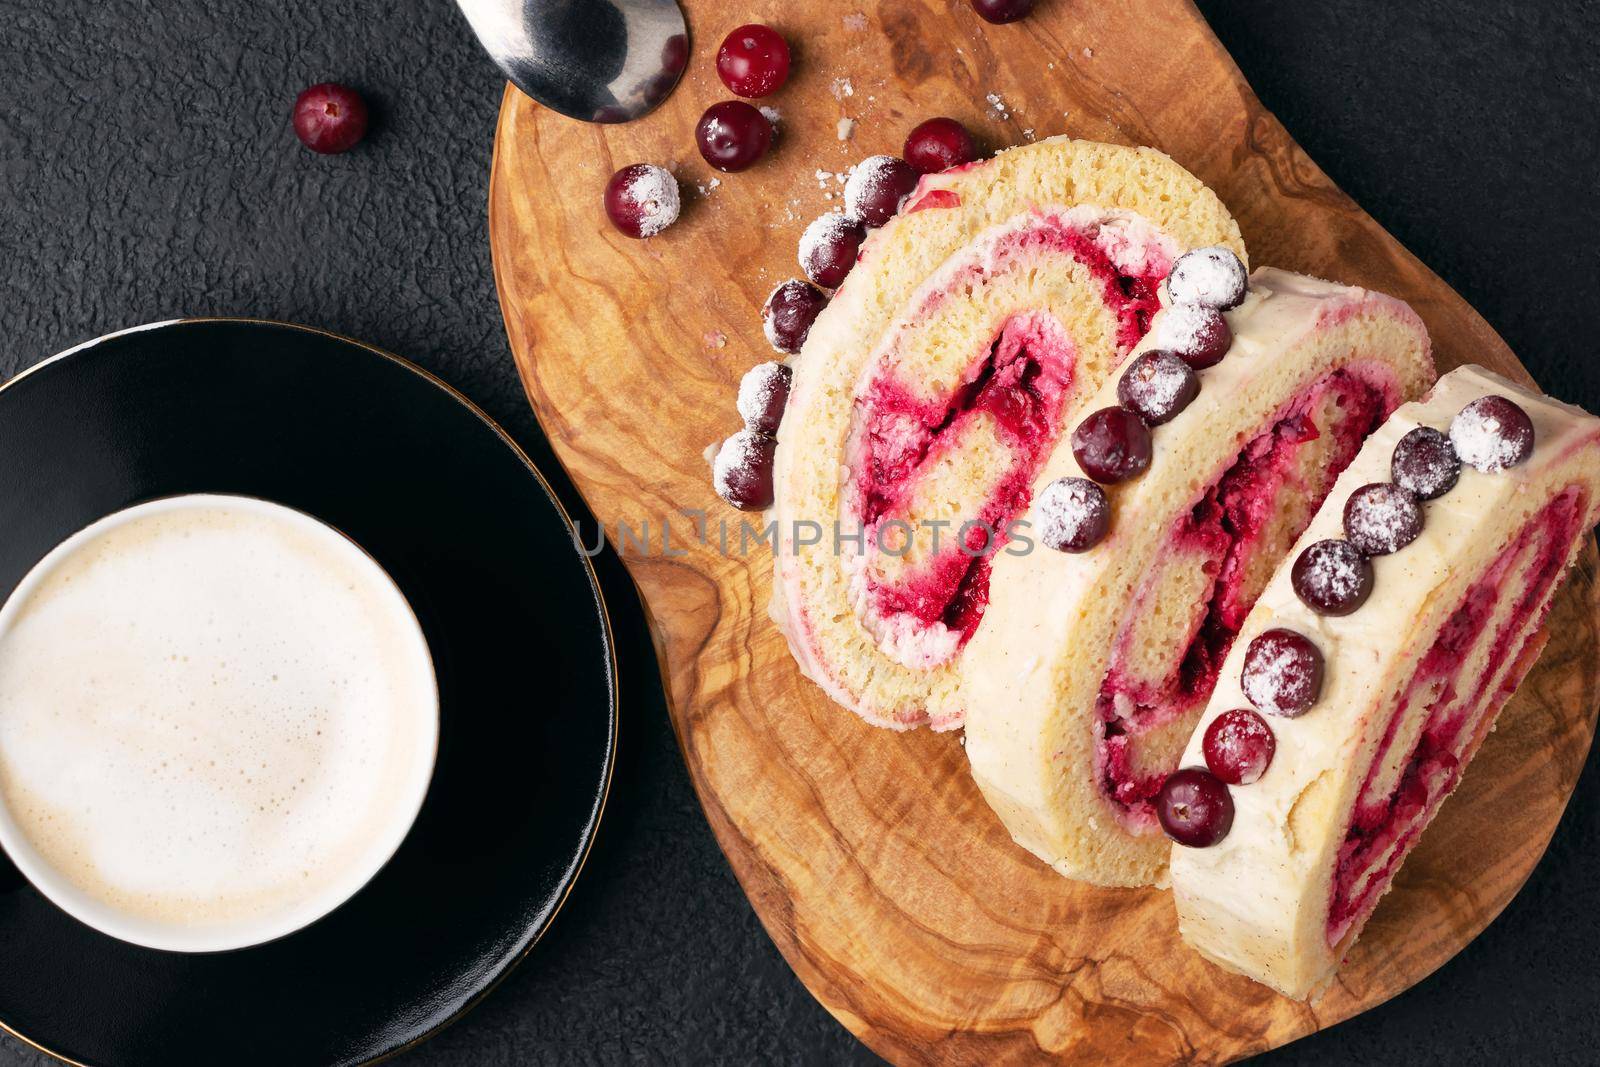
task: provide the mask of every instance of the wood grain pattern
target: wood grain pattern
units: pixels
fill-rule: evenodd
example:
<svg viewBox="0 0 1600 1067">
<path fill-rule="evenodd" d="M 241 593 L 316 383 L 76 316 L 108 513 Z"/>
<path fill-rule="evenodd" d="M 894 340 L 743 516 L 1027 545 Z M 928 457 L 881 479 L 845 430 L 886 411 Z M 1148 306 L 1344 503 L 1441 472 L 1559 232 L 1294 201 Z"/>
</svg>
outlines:
<svg viewBox="0 0 1600 1067">
<path fill-rule="evenodd" d="M 896 153 L 909 126 L 935 113 L 957 116 L 997 147 L 1057 133 L 1162 148 L 1214 187 L 1239 220 L 1253 260 L 1385 290 L 1411 302 L 1431 329 L 1441 371 L 1470 360 L 1527 379 L 1494 330 L 1338 190 L 1262 107 L 1188 0 L 1088 4 L 1045 0 L 1031 20 L 1001 28 L 980 23 L 960 0 L 862 0 L 861 6 L 750 0 L 688 0 L 695 47 L 686 82 L 658 114 L 617 129 L 568 122 L 508 90 L 501 114 L 490 201 L 491 238 L 506 325 L 528 396 L 564 465 L 606 526 L 650 524 L 652 548 L 622 551 L 647 605 L 685 758 L 714 831 L 771 936 L 818 1000 L 872 1048 L 895 1062 L 1006 1063 L 1057 1057 L 1109 1062 L 1222 1062 L 1287 1042 L 1379 1003 L 1436 969 L 1499 914 L 1540 857 L 1585 762 L 1600 694 L 1600 598 L 1592 543 L 1556 603 L 1544 656 L 1371 923 L 1333 990 L 1311 1007 L 1208 966 L 1180 943 L 1166 893 L 1092 889 L 1063 880 L 1012 844 L 971 783 L 958 736 L 875 732 L 799 676 L 766 612 L 772 571 L 766 550 L 720 552 L 715 524 L 740 519 L 713 497 L 703 450 L 738 426 L 732 400 L 740 373 L 770 356 L 757 311 L 773 284 L 794 274 L 794 240 L 841 188 L 829 175 L 873 152 Z M 700 110 L 724 96 L 710 59 L 723 32 L 752 19 L 774 24 L 797 46 L 796 77 L 770 103 L 782 111 L 775 157 L 714 187 L 691 139 Z M 661 237 L 636 243 L 611 231 L 600 209 L 600 190 L 614 167 L 642 160 L 674 165 L 690 198 L 681 221 Z M 704 509 L 712 525 L 711 544 L 696 544 L 682 509 Z M 674 518 L 673 552 L 662 552 L 661 521 Z M 839 140 L 840 118 L 856 120 L 852 138 Z"/>
</svg>

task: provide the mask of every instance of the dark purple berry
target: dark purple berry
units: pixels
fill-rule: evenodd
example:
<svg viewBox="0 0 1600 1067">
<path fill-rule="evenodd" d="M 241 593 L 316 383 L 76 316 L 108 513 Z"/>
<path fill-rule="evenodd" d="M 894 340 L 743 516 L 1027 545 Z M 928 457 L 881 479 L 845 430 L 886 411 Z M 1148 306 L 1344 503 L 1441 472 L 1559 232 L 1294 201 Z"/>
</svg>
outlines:
<svg viewBox="0 0 1600 1067">
<path fill-rule="evenodd" d="M 721 445 L 713 464 L 713 486 L 718 495 L 736 508 L 749 511 L 760 510 L 771 505 L 773 499 L 775 440 L 769 436 L 746 429 L 736 432 Z"/>
<path fill-rule="evenodd" d="M 748 430 L 767 435 L 776 435 L 789 396 L 792 380 L 792 369 L 783 364 L 775 361 L 759 364 L 743 375 L 738 392 L 736 407 Z"/>
<path fill-rule="evenodd" d="M 1244 300 L 1248 287 L 1248 275 L 1238 256 L 1232 250 L 1219 246 L 1212 246 L 1191 251 L 1180 257 L 1174 265 L 1167 279 L 1169 296 L 1175 304 L 1193 304 L 1224 311 L 1238 307 Z"/>
<path fill-rule="evenodd" d="M 828 297 L 820 290 L 807 282 L 797 279 L 791 279 L 778 285 L 769 296 L 763 310 L 763 324 L 765 336 L 775 350 L 789 354 L 798 353 L 803 346 L 814 321 L 828 302 Z"/>
<path fill-rule="evenodd" d="M 759 160 L 771 145 L 773 130 L 770 121 L 754 106 L 744 101 L 732 100 L 714 104 L 704 112 L 696 128 L 696 141 L 702 156 L 712 167 L 725 172 L 743 171 Z"/>
<path fill-rule="evenodd" d="M 1166 834 L 1179 844 L 1194 848 L 1201 848 L 1213 845 L 1227 836 L 1233 822 L 1234 808 L 1227 786 L 1214 774 L 1203 768 L 1192 767 L 1178 770 L 1168 777 L 1157 794 L 1155 806 L 1159 820 Z"/>
<path fill-rule="evenodd" d="M 1199 394 L 1200 384 L 1192 368 L 1174 353 L 1158 349 L 1152 349 L 1135 358 L 1124 371 L 1118 383 L 1117 396 L 1122 405 L 1136 413 L 1148 426 L 1156 426 L 1167 422 L 1188 406 Z"/>
<path fill-rule="evenodd" d="M 678 219 L 680 201 L 678 185 L 672 174 L 661 167 L 647 164 L 634 164 L 618 170 L 608 182 L 604 196 L 604 204 L 608 217 L 619 232 L 634 238 L 648 238 L 662 231 Z"/>
<path fill-rule="evenodd" d="M 1316 542 L 1306 548 L 1295 561 L 1291 570 L 1291 582 L 1298 597 L 1317 613 L 1330 616 L 1348 615 L 1362 606 L 1370 595 L 1374 581 L 1371 562 L 1349 541 L 1330 539 Z"/>
<path fill-rule="evenodd" d="M 1314 705 L 1321 693 L 1324 674 L 1324 662 L 1321 652 L 1311 640 L 1297 632 L 1280 627 L 1263 632 L 1253 639 L 1247 649 L 1242 670 L 1241 684 L 1246 697 L 1263 713 L 1292 718 L 1301 715 Z"/>
<path fill-rule="evenodd" d="M 1231 348 L 1233 336 L 1224 314 L 1214 309 L 1198 305 L 1186 304 L 1169 306 L 1156 318 L 1152 330 L 1153 346 L 1173 352 L 1196 370 L 1205 369 L 1221 361 Z"/>
<path fill-rule="evenodd" d="M 1347 500 L 1343 512 L 1343 521 L 1346 538 L 1368 557 L 1393 553 L 1411 543 L 1422 532 L 1423 514 L 1416 495 L 1406 488 L 1388 483 L 1372 483 L 1355 490 Z"/>
<path fill-rule="evenodd" d="M 1418 427 L 1405 434 L 1396 444 L 1391 461 L 1391 476 L 1394 482 L 1415 494 L 1421 500 L 1431 500 L 1443 495 L 1456 485 L 1460 474 L 1460 461 L 1445 434 L 1431 427 Z"/>
<path fill-rule="evenodd" d="M 977 146 L 972 136 L 961 123 L 951 118 L 941 117 L 927 120 L 915 127 L 907 137 L 902 151 L 903 158 L 920 173 L 934 173 L 970 162 L 977 158 Z"/>
<path fill-rule="evenodd" d="M 348 150 L 363 138 L 368 129 L 369 113 L 365 101 L 356 91 L 338 83 L 326 82 L 308 87 L 297 96 L 292 114 L 292 124 L 298 138 L 308 148 L 321 154 L 337 154 Z"/>
<path fill-rule="evenodd" d="M 715 61 L 718 75 L 727 87 L 739 97 L 757 98 L 769 95 L 784 84 L 789 74 L 791 60 L 789 47 L 781 35 L 766 25 L 749 23 L 730 32 L 719 46 Z"/>
<path fill-rule="evenodd" d="M 1074 429 L 1071 439 L 1073 453 L 1083 471 L 1091 478 L 1103 484 L 1112 484 L 1128 480 L 1141 474 L 1151 465 L 1152 445 L 1149 430 L 1137 414 L 1123 407 L 1108 407 L 1092 413 Z"/>
<path fill-rule="evenodd" d="M 1461 461 L 1484 473 L 1497 473 L 1524 462 L 1532 453 L 1534 445 L 1534 428 L 1527 413 L 1511 399 L 1497 395 L 1486 395 L 1467 404 L 1453 419 L 1449 431 L 1450 442 Z"/>
<path fill-rule="evenodd" d="M 1027 16 L 1034 8 L 1036 0 L 970 0 L 972 8 L 984 20 L 993 24 L 1003 24 L 1017 21 Z"/>
<path fill-rule="evenodd" d="M 844 188 L 845 213 L 868 227 L 880 227 L 896 214 L 904 198 L 914 190 L 919 179 L 917 171 L 900 158 L 877 154 L 864 160 L 854 168 Z"/>
<path fill-rule="evenodd" d="M 803 233 L 799 246 L 799 262 L 807 277 L 814 283 L 825 288 L 838 288 L 855 264 L 865 232 L 860 222 L 837 213 L 829 213 L 813 221 Z"/>
<path fill-rule="evenodd" d="M 1240 708 L 1224 712 L 1211 722 L 1203 735 L 1202 750 L 1209 770 L 1227 785 L 1247 785 L 1259 780 L 1270 764 L 1275 753 L 1275 737 L 1268 723 L 1255 710 Z"/>
<path fill-rule="evenodd" d="M 1110 506 L 1103 490 L 1094 482 L 1084 478 L 1066 477 L 1054 480 L 1041 491 L 1036 509 L 1040 524 L 1040 538 L 1046 546 L 1058 551 L 1075 553 L 1085 551 L 1102 541 L 1109 528 Z"/>
</svg>

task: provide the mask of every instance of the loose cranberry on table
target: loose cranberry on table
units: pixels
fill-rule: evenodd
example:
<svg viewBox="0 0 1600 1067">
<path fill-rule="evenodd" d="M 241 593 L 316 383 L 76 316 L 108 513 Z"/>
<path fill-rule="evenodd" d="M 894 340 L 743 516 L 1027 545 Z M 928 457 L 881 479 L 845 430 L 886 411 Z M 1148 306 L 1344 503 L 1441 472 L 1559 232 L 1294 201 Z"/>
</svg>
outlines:
<svg viewBox="0 0 1600 1067">
<path fill-rule="evenodd" d="M 766 435 L 776 435 L 789 396 L 792 380 L 792 369 L 782 363 L 771 361 L 754 366 L 742 377 L 738 392 L 736 406 L 748 429 Z"/>
<path fill-rule="evenodd" d="M 1057 551 L 1076 553 L 1085 551 L 1102 541 L 1109 529 L 1110 506 L 1103 490 L 1094 482 L 1084 478 L 1068 477 L 1054 480 L 1041 491 L 1036 507 L 1036 513 L 1040 522 L 1040 538 L 1046 546 Z"/>
<path fill-rule="evenodd" d="M 907 137 L 903 150 L 903 159 L 920 173 L 933 173 L 970 162 L 977 158 L 977 149 L 975 140 L 962 124 L 952 118 L 940 117 L 925 121 L 913 129 Z"/>
<path fill-rule="evenodd" d="M 1275 737 L 1268 723 L 1254 710 L 1242 708 L 1223 712 L 1207 728 L 1202 739 L 1202 750 L 1208 769 L 1223 782 L 1230 785 L 1247 785 L 1259 780 L 1270 764 L 1275 752 Z"/>
<path fill-rule="evenodd" d="M 1243 264 L 1234 252 L 1221 246 L 1212 246 L 1189 251 L 1176 261 L 1167 279 L 1169 296 L 1176 304 L 1194 304 L 1222 311 L 1231 310 L 1242 303 L 1247 292 L 1248 276 Z"/>
<path fill-rule="evenodd" d="M 981 17 L 990 23 L 1003 24 L 1020 20 L 1030 14 L 1035 5 L 1035 0 L 970 0 L 972 8 Z"/>
<path fill-rule="evenodd" d="M 1153 331 L 1153 341 L 1157 347 L 1173 352 L 1196 370 L 1206 369 L 1220 362 L 1232 347 L 1233 335 L 1224 315 L 1216 309 L 1196 304 L 1177 304 L 1169 307 L 1157 318 Z"/>
<path fill-rule="evenodd" d="M 1324 663 L 1322 653 L 1309 638 L 1293 630 L 1275 627 L 1263 632 L 1253 639 L 1247 649 L 1242 670 L 1241 683 L 1245 695 L 1261 712 L 1290 718 L 1297 717 L 1311 708 L 1320 696 L 1324 675 Z"/>
<path fill-rule="evenodd" d="M 677 181 L 671 173 L 660 167 L 648 164 L 633 164 L 617 171 L 606 184 L 604 204 L 607 215 L 617 230 L 632 238 L 646 238 L 656 235 L 677 220 L 680 208 L 680 199 Z"/>
<path fill-rule="evenodd" d="M 904 160 L 886 155 L 878 155 L 867 158 L 855 167 L 844 187 L 845 213 L 869 227 L 880 227 L 897 213 L 904 198 L 914 190 L 919 179 L 918 173 Z"/>
<path fill-rule="evenodd" d="M 716 69 L 723 83 L 736 95 L 747 98 L 760 98 L 773 93 L 786 82 L 790 68 L 790 51 L 784 38 L 770 27 L 760 24 L 747 24 L 732 31 L 723 40 L 716 55 Z"/>
<path fill-rule="evenodd" d="M 1445 433 L 1431 427 L 1419 427 L 1410 431 L 1397 442 L 1391 458 L 1391 477 L 1399 485 L 1413 492 L 1422 500 L 1431 500 L 1443 495 L 1456 485 L 1459 478 L 1461 463 Z"/>
<path fill-rule="evenodd" d="M 713 462 L 713 488 L 729 504 L 742 510 L 753 511 L 768 507 L 773 501 L 773 468 L 776 440 L 767 435 L 747 429 L 736 432 L 722 443 Z"/>
<path fill-rule="evenodd" d="M 839 287 L 854 265 L 866 232 L 860 222 L 837 213 L 831 213 L 822 216 L 812 222 L 803 233 L 799 246 L 798 260 L 807 277 L 816 285 L 831 289 Z"/>
<path fill-rule="evenodd" d="M 743 101 L 725 101 L 713 105 L 704 112 L 696 128 L 696 139 L 701 155 L 712 167 L 725 172 L 738 172 L 746 169 L 759 160 L 769 149 L 773 135 L 771 122 L 754 106 Z"/>
<path fill-rule="evenodd" d="M 1154 348 L 1134 358 L 1118 381 L 1117 396 L 1122 405 L 1136 413 L 1150 426 L 1163 424 L 1185 409 L 1199 394 L 1199 381 L 1193 370 L 1186 362 L 1171 352 Z"/>
<path fill-rule="evenodd" d="M 369 120 L 368 108 L 363 98 L 352 89 L 337 83 L 325 82 L 310 87 L 300 93 L 294 105 L 292 120 L 297 137 L 307 148 L 322 154 L 337 154 L 348 150 L 360 141 L 367 132 Z"/>
<path fill-rule="evenodd" d="M 1411 543 L 1420 535 L 1423 525 L 1423 514 L 1416 495 L 1402 486 L 1386 483 L 1372 483 L 1355 490 L 1347 500 L 1343 512 L 1343 521 L 1346 538 L 1367 556 L 1391 554 Z"/>
<path fill-rule="evenodd" d="M 762 312 L 765 337 L 776 351 L 791 354 L 797 353 L 802 349 L 814 321 L 828 302 L 828 296 L 815 286 L 799 279 L 790 279 L 778 285 L 768 297 Z"/>
<path fill-rule="evenodd" d="M 1141 474 L 1151 465 L 1152 445 L 1149 430 L 1137 414 L 1123 407 L 1108 407 L 1095 412 L 1084 419 L 1074 430 L 1071 437 L 1072 451 L 1080 466 L 1089 477 L 1103 484 L 1112 484 L 1128 480 Z"/>
<path fill-rule="evenodd" d="M 1467 404 L 1452 420 L 1449 432 L 1450 443 L 1461 461 L 1484 473 L 1497 473 L 1524 462 L 1532 453 L 1534 445 L 1534 428 L 1526 412 L 1512 400 L 1499 395 L 1486 395 Z"/>
<path fill-rule="evenodd" d="M 1354 545 L 1345 540 L 1329 539 L 1313 543 L 1300 553 L 1291 567 L 1291 584 L 1299 599 L 1317 613 L 1328 616 L 1344 616 L 1356 611 L 1366 602 L 1372 590 L 1374 579 L 1371 563 Z"/>
<path fill-rule="evenodd" d="M 1210 847 L 1225 838 L 1230 830 L 1234 815 L 1234 806 L 1227 787 L 1214 773 L 1202 768 L 1192 767 L 1178 770 L 1168 777 L 1157 794 L 1155 807 L 1159 821 L 1167 835 L 1179 844 L 1195 848 Z"/>
</svg>

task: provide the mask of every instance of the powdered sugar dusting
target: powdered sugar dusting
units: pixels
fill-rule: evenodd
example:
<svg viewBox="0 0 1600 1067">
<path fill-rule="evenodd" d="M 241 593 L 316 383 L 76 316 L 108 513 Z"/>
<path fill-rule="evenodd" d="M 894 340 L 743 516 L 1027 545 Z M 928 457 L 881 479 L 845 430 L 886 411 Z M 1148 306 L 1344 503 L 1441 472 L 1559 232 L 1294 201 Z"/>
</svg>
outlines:
<svg viewBox="0 0 1600 1067">
<path fill-rule="evenodd" d="M 1268 714 L 1291 717 L 1301 714 L 1314 703 L 1320 684 L 1320 656 L 1305 638 L 1287 631 L 1273 630 L 1260 635 L 1249 647 L 1241 675 L 1241 685 L 1246 696 L 1259 710 Z"/>
<path fill-rule="evenodd" d="M 1082 551 L 1099 542 L 1105 534 L 1109 518 L 1109 504 L 1103 491 L 1098 485 L 1084 478 L 1060 478 L 1051 482 L 1041 491 L 1035 507 L 1042 543 L 1057 551 Z"/>
<path fill-rule="evenodd" d="M 1450 442 L 1461 461 L 1484 473 L 1497 473 L 1522 462 L 1532 452 L 1533 430 L 1525 412 L 1513 402 L 1503 397 L 1492 395 L 1479 398 L 1466 405 L 1452 420 L 1449 432 Z"/>
<path fill-rule="evenodd" d="M 1176 304 L 1163 309 L 1152 324 L 1153 346 L 1182 354 L 1192 353 L 1203 349 L 1217 325 L 1218 314 L 1214 309 L 1196 304 Z"/>
<path fill-rule="evenodd" d="M 672 174 L 663 168 L 655 165 L 642 165 L 636 169 L 624 186 L 625 196 L 640 208 L 639 230 L 641 237 L 647 238 L 658 234 L 677 220 L 680 210 L 680 197 L 678 183 Z"/>
<path fill-rule="evenodd" d="M 1217 245 L 1190 251 L 1177 260 L 1167 280 L 1169 294 L 1174 302 L 1180 304 L 1199 304 L 1207 307 L 1225 310 L 1235 307 L 1243 300 L 1249 279 L 1242 263 L 1231 250 Z"/>
<path fill-rule="evenodd" d="M 821 216 L 808 225 L 800 239 L 798 247 L 798 260 L 801 267 L 809 270 L 815 258 L 829 245 L 847 238 L 855 224 L 844 213 L 831 212 Z"/>
<path fill-rule="evenodd" d="M 1420 533 L 1422 522 L 1421 512 L 1414 495 L 1406 489 L 1390 484 L 1375 483 L 1363 487 L 1351 494 L 1344 511 L 1344 524 L 1347 538 L 1367 555 L 1391 554 L 1410 543 Z"/>
</svg>

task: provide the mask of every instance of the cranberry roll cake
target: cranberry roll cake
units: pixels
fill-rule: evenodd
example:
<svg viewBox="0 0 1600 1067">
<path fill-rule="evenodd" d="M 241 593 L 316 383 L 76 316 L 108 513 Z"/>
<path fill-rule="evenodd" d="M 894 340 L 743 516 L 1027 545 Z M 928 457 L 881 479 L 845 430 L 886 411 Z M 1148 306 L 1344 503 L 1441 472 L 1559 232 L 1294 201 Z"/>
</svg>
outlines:
<svg viewBox="0 0 1600 1067">
<path fill-rule="evenodd" d="M 1071 416 L 1142 338 L 1158 305 L 1158 287 L 1182 252 L 1212 245 L 1243 256 L 1238 228 L 1213 193 L 1171 160 L 1155 151 L 1058 138 L 1003 152 L 992 160 L 924 177 L 896 216 L 868 237 L 848 278 L 812 326 L 794 365 L 793 387 L 778 435 L 774 486 L 778 541 L 774 612 L 803 671 L 840 703 L 880 726 L 951 728 L 962 720 L 955 665 L 986 610 L 990 554 L 1003 542 L 1006 525 L 1027 505 L 1035 474 Z"/>
<path fill-rule="evenodd" d="M 1600 420 L 1472 366 L 1445 375 L 1426 399 L 1403 407 L 1364 446 L 1250 616 L 1183 760 L 1201 801 L 1175 810 L 1181 821 L 1210 823 L 1192 847 L 1173 846 L 1171 878 L 1183 935 L 1200 953 L 1292 997 L 1306 997 L 1330 978 L 1543 646 L 1541 626 L 1558 584 L 1600 516 Z"/>
<path fill-rule="evenodd" d="M 1207 252 L 1184 257 L 1166 286 L 1168 302 L 1126 369 L 1089 401 L 1064 446 L 1046 460 L 1028 518 L 1035 543 L 1030 552 L 1007 550 L 995 556 L 986 621 L 965 655 L 966 749 L 978 784 L 1017 842 L 1068 876 L 1104 885 L 1143 885 L 1163 879 L 1169 852 L 1154 804 L 1217 680 L 1217 671 L 1259 594 L 1363 440 L 1396 408 L 1434 381 L 1426 331 L 1410 307 L 1385 295 L 1268 269 L 1235 279 L 1222 258 Z M 1197 342 L 1220 329 L 1213 344 Z"/>
</svg>

